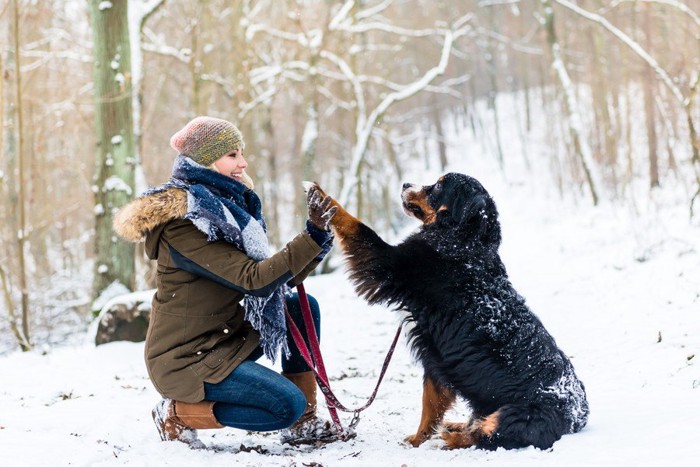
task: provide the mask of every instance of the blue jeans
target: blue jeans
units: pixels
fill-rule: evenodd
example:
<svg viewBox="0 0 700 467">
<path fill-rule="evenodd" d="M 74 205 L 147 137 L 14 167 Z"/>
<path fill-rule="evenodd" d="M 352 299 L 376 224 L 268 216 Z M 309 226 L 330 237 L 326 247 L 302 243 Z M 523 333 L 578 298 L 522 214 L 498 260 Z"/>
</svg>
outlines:
<svg viewBox="0 0 700 467">
<path fill-rule="evenodd" d="M 306 410 L 306 399 L 303 393 L 286 378 L 278 373 L 255 362 L 263 353 L 259 346 L 247 359 L 239 365 L 223 380 L 217 384 L 204 383 L 205 400 L 216 402 L 213 409 L 216 419 L 223 425 L 236 428 L 257 431 L 274 431 L 291 426 Z M 290 359 L 282 358 L 282 367 L 284 373 L 297 373 L 311 370 L 303 360 L 288 330 L 287 335 L 290 351 Z M 286 300 L 287 307 L 293 319 L 307 340 L 298 296 L 295 294 Z M 320 339 L 320 311 L 317 301 L 309 295 L 310 306 L 317 334 Z"/>
</svg>

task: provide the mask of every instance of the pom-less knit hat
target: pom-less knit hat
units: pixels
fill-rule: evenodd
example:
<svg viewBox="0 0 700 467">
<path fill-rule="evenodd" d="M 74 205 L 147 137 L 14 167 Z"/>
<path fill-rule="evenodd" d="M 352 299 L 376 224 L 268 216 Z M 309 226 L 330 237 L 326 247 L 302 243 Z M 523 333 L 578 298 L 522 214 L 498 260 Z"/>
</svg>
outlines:
<svg viewBox="0 0 700 467">
<path fill-rule="evenodd" d="M 240 131 L 231 123 L 225 120 L 206 116 L 201 116 L 193 119 L 183 128 L 172 136 L 170 140 L 171 147 L 180 153 L 187 156 L 202 166 L 209 166 L 220 158 L 238 149 L 244 149 L 244 143 Z"/>
</svg>

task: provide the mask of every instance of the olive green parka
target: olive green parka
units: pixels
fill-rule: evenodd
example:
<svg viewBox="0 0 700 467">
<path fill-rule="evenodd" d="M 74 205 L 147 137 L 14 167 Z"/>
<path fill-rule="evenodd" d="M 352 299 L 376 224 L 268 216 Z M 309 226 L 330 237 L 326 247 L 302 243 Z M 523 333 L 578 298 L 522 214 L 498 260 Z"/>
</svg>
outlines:
<svg viewBox="0 0 700 467">
<path fill-rule="evenodd" d="M 197 402 L 204 399 L 203 382 L 218 383 L 258 347 L 260 336 L 244 318 L 244 309 L 241 302 L 245 294 L 267 296 L 282 284 L 297 285 L 319 264 L 317 258 L 322 249 L 306 231 L 298 234 L 282 250 L 262 261 L 255 261 L 234 246 L 223 241 L 208 242 L 206 235 L 197 229 L 191 221 L 184 219 L 187 209 L 187 193 L 177 187 L 136 199 L 120 210 L 115 217 L 114 229 L 122 238 L 135 242 L 145 240 L 146 255 L 157 262 L 156 286 L 145 347 L 145 359 L 150 378 L 159 393 L 165 397 L 186 402 Z"/>
</svg>

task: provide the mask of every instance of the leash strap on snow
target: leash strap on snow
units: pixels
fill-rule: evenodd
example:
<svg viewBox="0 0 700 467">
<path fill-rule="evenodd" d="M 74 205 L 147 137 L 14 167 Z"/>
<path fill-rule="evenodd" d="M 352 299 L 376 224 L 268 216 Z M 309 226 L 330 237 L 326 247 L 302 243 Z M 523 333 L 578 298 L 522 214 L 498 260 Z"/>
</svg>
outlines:
<svg viewBox="0 0 700 467">
<path fill-rule="evenodd" d="M 372 404 L 378 392 L 379 387 L 384 377 L 401 333 L 402 324 L 398 329 L 384 361 L 379 377 L 373 392 L 367 402 L 359 408 L 349 409 L 340 402 L 331 389 L 322 357 L 307 295 L 303 284 L 298 284 L 297 289 L 302 311 L 303 318 L 309 342 L 308 348 L 299 329 L 286 309 L 286 313 L 289 329 L 295 343 L 306 363 L 313 371 L 319 387 L 324 394 L 332 421 L 344 440 L 348 435 L 341 425 L 337 410 L 354 413 L 350 425 L 351 430 L 359 423 L 359 414 Z"/>
</svg>

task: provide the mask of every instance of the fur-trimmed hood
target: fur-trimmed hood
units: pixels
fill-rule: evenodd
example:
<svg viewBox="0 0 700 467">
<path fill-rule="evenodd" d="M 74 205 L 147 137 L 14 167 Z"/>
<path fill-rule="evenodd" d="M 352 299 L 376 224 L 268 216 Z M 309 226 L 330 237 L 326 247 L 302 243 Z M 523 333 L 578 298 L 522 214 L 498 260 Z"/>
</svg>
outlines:
<svg viewBox="0 0 700 467">
<path fill-rule="evenodd" d="M 187 212 L 187 191 L 177 188 L 171 188 L 164 191 L 155 193 L 133 200 L 118 211 L 113 220 L 113 229 L 123 239 L 133 242 L 139 242 L 144 241 L 148 233 L 156 230 L 172 220 L 184 218 Z M 151 251 L 147 251 L 149 257 L 155 258 Z"/>
</svg>

